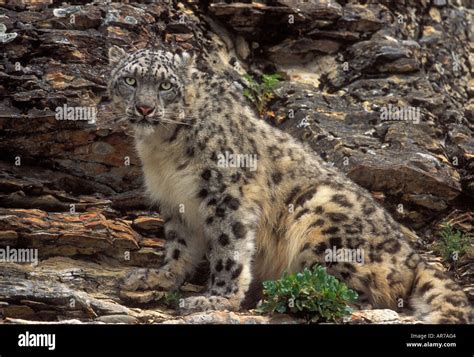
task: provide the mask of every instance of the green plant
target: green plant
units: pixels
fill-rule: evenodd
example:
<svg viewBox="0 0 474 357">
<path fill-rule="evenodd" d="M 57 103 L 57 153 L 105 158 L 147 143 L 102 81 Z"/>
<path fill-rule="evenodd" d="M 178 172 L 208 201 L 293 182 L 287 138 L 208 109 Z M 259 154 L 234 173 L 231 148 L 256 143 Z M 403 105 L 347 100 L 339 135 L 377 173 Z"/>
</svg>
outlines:
<svg viewBox="0 0 474 357">
<path fill-rule="evenodd" d="M 262 116 L 264 113 L 268 103 L 274 96 L 273 90 L 279 82 L 282 77 L 277 73 L 269 75 L 266 74 L 262 75 L 260 83 L 256 80 L 250 75 L 247 74 L 243 76 L 247 83 L 248 88 L 244 89 L 243 94 L 250 100 L 254 103 L 257 109 L 260 116 Z"/>
<path fill-rule="evenodd" d="M 286 272 L 281 279 L 274 281 L 267 281 L 263 282 L 264 290 L 263 304 L 259 307 L 259 311 L 264 313 L 275 312 L 292 314 L 316 321 L 320 320 L 329 321 L 335 321 L 351 313 L 351 309 L 347 304 L 355 301 L 358 297 L 357 293 L 347 287 L 346 285 L 327 273 L 325 268 L 321 266 L 316 266 L 311 270 L 306 268 L 301 272 L 289 275 Z"/>
<path fill-rule="evenodd" d="M 179 308 L 179 303 L 181 298 L 181 294 L 177 291 L 168 291 L 170 292 L 166 292 L 162 299 L 162 303 L 169 308 L 174 309 L 176 309 L 175 310 Z"/>
<path fill-rule="evenodd" d="M 439 234 L 440 239 L 435 246 L 435 250 L 438 251 L 446 262 L 455 264 L 460 257 L 465 253 L 470 246 L 470 242 L 471 238 L 470 236 L 456 229 L 451 225 L 447 223 L 444 223 L 441 230 Z"/>
</svg>

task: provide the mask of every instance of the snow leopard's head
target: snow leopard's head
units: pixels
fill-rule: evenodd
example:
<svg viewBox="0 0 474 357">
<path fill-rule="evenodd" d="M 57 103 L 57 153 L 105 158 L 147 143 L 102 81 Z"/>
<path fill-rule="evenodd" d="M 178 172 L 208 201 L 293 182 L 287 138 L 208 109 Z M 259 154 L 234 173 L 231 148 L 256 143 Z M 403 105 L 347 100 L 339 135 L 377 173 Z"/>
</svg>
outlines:
<svg viewBox="0 0 474 357">
<path fill-rule="evenodd" d="M 137 127 L 153 127 L 159 124 L 163 126 L 176 121 L 182 122 L 186 120 L 184 109 L 186 100 L 185 95 L 185 87 L 188 82 L 188 74 L 193 62 L 193 56 L 186 52 L 174 53 L 158 50 L 154 51 L 143 49 L 130 54 L 118 47 L 114 46 L 109 49 L 109 63 L 113 67 L 108 85 L 109 94 L 115 106 L 124 114 L 126 119 Z"/>
</svg>

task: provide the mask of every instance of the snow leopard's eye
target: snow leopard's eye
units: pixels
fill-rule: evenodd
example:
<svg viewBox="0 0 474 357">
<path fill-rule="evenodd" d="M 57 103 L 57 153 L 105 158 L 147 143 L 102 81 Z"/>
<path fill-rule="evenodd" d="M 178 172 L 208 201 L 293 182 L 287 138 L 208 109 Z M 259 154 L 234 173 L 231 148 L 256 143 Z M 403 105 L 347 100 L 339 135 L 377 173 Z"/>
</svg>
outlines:
<svg viewBox="0 0 474 357">
<path fill-rule="evenodd" d="M 171 89 L 172 85 L 170 82 L 162 82 L 159 87 L 160 89 L 161 90 L 166 91 Z"/>
<path fill-rule="evenodd" d="M 136 84 L 136 79 L 132 77 L 125 77 L 124 80 L 125 83 L 130 86 L 135 86 Z"/>
</svg>

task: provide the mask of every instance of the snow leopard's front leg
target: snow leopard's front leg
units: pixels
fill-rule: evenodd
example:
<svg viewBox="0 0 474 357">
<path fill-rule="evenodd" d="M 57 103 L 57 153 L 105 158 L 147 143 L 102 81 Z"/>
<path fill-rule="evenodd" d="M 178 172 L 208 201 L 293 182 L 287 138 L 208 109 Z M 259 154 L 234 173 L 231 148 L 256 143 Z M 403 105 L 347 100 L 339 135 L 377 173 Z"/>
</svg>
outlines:
<svg viewBox="0 0 474 357">
<path fill-rule="evenodd" d="M 161 267 L 157 269 L 138 268 L 130 272 L 124 280 L 122 287 L 126 290 L 172 290 L 178 288 L 184 281 L 187 276 L 191 274 L 204 256 L 206 244 L 202 236 L 197 231 L 192 232 L 184 225 L 178 217 L 174 217 L 166 221 L 164 226 L 166 239 L 164 259 Z"/>
<path fill-rule="evenodd" d="M 215 210 L 206 218 L 205 233 L 210 239 L 211 249 L 208 255 L 210 266 L 210 279 L 207 293 L 204 295 L 186 298 L 181 306 L 181 312 L 187 312 L 213 310 L 239 310 L 251 283 L 251 263 L 255 248 L 255 234 L 257 219 L 255 210 L 239 208 L 240 204 L 237 198 L 224 194 L 216 204 Z"/>
</svg>

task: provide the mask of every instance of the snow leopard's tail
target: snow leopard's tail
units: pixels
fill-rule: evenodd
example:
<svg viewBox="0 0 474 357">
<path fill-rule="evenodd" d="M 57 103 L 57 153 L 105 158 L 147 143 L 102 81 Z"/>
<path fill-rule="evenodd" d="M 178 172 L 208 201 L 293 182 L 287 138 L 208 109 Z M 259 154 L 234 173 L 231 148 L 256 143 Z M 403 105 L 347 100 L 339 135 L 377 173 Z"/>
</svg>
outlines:
<svg viewBox="0 0 474 357">
<path fill-rule="evenodd" d="M 472 306 L 460 286 L 444 273 L 428 266 L 425 262 L 420 262 L 417 268 L 412 294 L 410 300 L 410 305 L 414 308 L 417 318 L 427 323 L 442 324 L 468 324 L 473 322 L 474 315 Z"/>
</svg>

